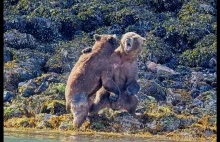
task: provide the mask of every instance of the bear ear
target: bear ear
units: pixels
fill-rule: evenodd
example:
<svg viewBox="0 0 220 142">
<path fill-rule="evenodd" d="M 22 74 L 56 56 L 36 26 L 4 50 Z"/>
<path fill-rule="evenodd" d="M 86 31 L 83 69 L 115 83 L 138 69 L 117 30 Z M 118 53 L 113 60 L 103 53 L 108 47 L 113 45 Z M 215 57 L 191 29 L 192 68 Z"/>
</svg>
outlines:
<svg viewBox="0 0 220 142">
<path fill-rule="evenodd" d="M 114 35 L 108 38 L 108 42 L 113 45 L 117 43 L 117 39 L 116 35 Z"/>
<path fill-rule="evenodd" d="M 118 38 L 116 34 L 114 34 L 113 37 L 114 39 L 118 40 Z"/>
<path fill-rule="evenodd" d="M 98 41 L 101 39 L 101 35 L 95 34 L 94 37 L 95 40 Z"/>
</svg>

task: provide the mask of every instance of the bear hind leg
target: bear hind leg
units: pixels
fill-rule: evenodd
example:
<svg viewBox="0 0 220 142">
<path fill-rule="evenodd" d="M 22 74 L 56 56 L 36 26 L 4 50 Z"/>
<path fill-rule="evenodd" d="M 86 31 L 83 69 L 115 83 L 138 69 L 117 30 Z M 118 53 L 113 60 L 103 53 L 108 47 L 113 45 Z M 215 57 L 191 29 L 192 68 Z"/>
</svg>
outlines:
<svg viewBox="0 0 220 142">
<path fill-rule="evenodd" d="M 104 91 L 100 89 L 97 93 L 96 96 L 96 97 L 90 109 L 89 115 L 92 115 L 90 116 L 98 114 L 99 111 L 107 107 L 108 108 L 110 108 L 109 93 Z"/>
<path fill-rule="evenodd" d="M 81 127 L 81 126 L 86 119 L 86 118 L 88 115 L 89 108 L 88 97 L 85 93 L 78 93 L 73 96 L 72 97 L 70 104 L 71 106 L 71 111 L 74 117 L 73 121 L 73 125 L 77 127 L 77 128 Z"/>
</svg>

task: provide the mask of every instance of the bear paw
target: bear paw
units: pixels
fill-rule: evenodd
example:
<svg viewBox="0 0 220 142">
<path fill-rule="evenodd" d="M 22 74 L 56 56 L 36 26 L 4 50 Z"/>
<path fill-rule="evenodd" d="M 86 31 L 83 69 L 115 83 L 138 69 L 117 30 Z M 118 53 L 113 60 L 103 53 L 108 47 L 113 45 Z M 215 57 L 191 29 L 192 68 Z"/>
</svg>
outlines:
<svg viewBox="0 0 220 142">
<path fill-rule="evenodd" d="M 127 88 L 125 93 L 128 95 L 132 96 L 137 94 L 140 89 L 140 85 L 138 84 L 134 84 L 136 85 L 129 85 Z"/>
<path fill-rule="evenodd" d="M 117 100 L 119 97 L 120 96 L 113 93 L 110 93 L 110 94 L 109 98 L 111 102 L 113 102 L 117 101 Z"/>
<path fill-rule="evenodd" d="M 126 94 L 132 96 L 136 94 L 136 90 L 135 92 L 132 88 L 128 87 L 127 86 Z"/>
</svg>

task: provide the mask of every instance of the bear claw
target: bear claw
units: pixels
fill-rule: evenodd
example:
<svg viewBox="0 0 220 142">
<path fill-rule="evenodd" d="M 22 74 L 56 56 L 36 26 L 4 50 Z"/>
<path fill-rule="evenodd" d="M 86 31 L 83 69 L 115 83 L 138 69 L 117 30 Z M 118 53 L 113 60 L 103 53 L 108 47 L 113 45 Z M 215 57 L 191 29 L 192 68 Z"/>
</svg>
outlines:
<svg viewBox="0 0 220 142">
<path fill-rule="evenodd" d="M 115 93 L 110 93 L 109 100 L 110 98 L 110 101 L 114 102 L 118 99 L 118 95 L 114 94 Z"/>
</svg>

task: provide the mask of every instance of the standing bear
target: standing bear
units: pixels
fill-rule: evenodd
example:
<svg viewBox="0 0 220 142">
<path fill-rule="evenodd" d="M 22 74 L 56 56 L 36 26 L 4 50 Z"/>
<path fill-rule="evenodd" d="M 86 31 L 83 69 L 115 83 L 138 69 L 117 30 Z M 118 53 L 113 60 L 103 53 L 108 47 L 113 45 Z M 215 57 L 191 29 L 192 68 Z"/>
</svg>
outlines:
<svg viewBox="0 0 220 142">
<path fill-rule="evenodd" d="M 139 35 L 133 32 L 129 32 L 125 34 L 124 34 L 121 40 L 120 46 L 117 48 L 111 56 L 110 61 L 113 66 L 113 79 L 119 87 L 122 94 L 118 99 L 118 100 L 114 102 L 109 100 L 109 92 L 103 87 L 96 92 L 96 96 L 94 102 L 91 107 L 90 111 L 90 115 L 96 114 L 100 110 L 107 107 L 116 110 L 121 109 L 119 110 L 124 110 L 135 116 L 136 115 L 135 111 L 138 104 L 138 99 L 136 95 L 134 94 L 137 94 L 140 88 L 140 86 L 137 82 L 138 76 L 138 71 L 137 58 L 140 53 L 141 53 L 145 39 Z"/>
<path fill-rule="evenodd" d="M 120 95 L 120 89 L 113 80 L 112 67 L 110 63 L 110 57 L 114 51 L 117 47 L 117 40 L 116 36 L 112 35 L 94 35 L 95 43 L 93 47 L 91 52 L 87 54 L 82 54 L 69 75 L 65 91 L 66 106 L 67 110 L 71 108 L 71 112 L 72 112 L 74 117 L 73 124 L 75 126 L 80 127 L 85 120 L 88 114 L 88 112 L 92 103 L 89 98 L 99 89 L 103 86 L 111 95 L 109 97 L 110 100 L 116 100 Z"/>
</svg>

